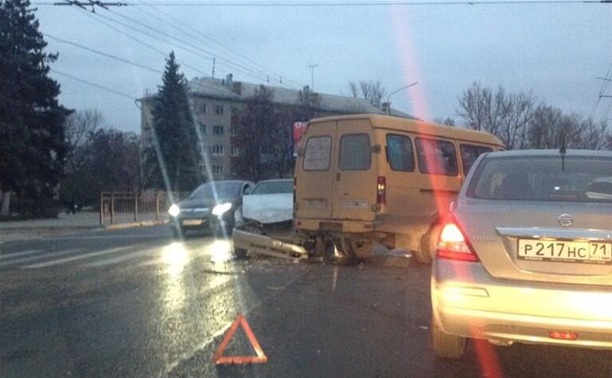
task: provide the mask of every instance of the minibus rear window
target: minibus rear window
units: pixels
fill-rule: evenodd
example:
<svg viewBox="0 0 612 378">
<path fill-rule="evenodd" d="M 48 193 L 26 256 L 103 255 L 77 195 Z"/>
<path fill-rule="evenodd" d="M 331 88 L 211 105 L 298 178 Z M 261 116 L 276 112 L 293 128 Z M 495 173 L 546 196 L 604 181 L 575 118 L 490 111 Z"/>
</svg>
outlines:
<svg viewBox="0 0 612 378">
<path fill-rule="evenodd" d="M 339 168 L 342 170 L 366 170 L 370 169 L 371 163 L 371 154 L 370 139 L 367 134 L 346 134 L 341 137 L 340 144 Z"/>
<path fill-rule="evenodd" d="M 328 170 L 330 166 L 331 146 L 331 136 L 318 136 L 309 138 L 306 144 L 303 163 L 303 169 L 306 171 L 323 171 Z"/>
</svg>

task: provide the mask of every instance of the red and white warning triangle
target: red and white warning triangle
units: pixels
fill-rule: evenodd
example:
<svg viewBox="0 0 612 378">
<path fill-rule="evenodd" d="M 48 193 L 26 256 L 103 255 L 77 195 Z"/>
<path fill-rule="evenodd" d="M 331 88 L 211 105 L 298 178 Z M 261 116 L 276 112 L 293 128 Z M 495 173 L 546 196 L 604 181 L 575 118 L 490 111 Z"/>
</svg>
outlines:
<svg viewBox="0 0 612 378">
<path fill-rule="evenodd" d="M 240 364 L 263 363 L 267 363 L 267 358 L 246 320 L 242 314 L 238 314 L 238 315 L 230 327 L 219 347 L 213 356 L 212 359 L 216 365 L 222 364 Z M 257 356 L 223 356 L 224 352 L 233 336 L 240 325 L 242 326 L 251 345 Z"/>
</svg>

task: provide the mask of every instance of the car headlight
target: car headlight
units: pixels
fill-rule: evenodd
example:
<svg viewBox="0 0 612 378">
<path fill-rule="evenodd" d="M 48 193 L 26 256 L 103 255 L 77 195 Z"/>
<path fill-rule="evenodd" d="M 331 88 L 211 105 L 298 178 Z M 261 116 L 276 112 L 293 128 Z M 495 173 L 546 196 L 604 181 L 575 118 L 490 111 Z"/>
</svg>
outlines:
<svg viewBox="0 0 612 378">
<path fill-rule="evenodd" d="M 179 215 L 180 211 L 180 209 L 178 205 L 174 204 L 172 204 L 169 209 L 168 212 L 170 216 L 175 217 Z"/>
<path fill-rule="evenodd" d="M 212 213 L 217 216 L 220 216 L 227 212 L 227 211 L 231 209 L 232 205 L 231 203 L 223 203 L 218 205 L 217 205 L 213 208 Z"/>
</svg>

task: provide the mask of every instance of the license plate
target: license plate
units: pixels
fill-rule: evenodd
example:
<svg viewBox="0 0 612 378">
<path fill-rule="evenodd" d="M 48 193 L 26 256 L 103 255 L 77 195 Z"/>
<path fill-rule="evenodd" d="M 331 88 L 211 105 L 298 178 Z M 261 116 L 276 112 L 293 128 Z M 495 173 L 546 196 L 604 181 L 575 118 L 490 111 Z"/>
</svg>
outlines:
<svg viewBox="0 0 612 378">
<path fill-rule="evenodd" d="M 577 242 L 571 241 L 518 239 L 518 258 L 527 260 L 542 261 L 575 262 L 595 264 L 612 264 L 612 243 L 602 242 Z"/>
<path fill-rule="evenodd" d="M 195 226 L 200 225 L 204 222 L 200 219 L 195 219 L 193 220 L 184 220 L 182 223 L 183 225 L 188 226 Z"/>
</svg>

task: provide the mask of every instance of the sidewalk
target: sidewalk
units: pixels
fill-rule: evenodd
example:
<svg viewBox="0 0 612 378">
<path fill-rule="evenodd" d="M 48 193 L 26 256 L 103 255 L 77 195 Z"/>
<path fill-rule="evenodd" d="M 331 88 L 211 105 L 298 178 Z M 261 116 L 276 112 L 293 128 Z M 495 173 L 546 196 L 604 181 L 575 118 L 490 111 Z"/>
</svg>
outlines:
<svg viewBox="0 0 612 378">
<path fill-rule="evenodd" d="M 83 211 L 75 214 L 66 214 L 63 212 L 59 214 L 58 218 L 50 219 L 43 219 L 12 221 L 8 221 L 0 222 L 0 242 L 4 242 L 14 240 L 23 240 L 39 238 L 44 236 L 68 234 L 88 230 L 119 229 L 124 228 L 156 225 L 165 223 L 167 219 L 156 220 L 154 215 L 145 214 L 140 216 L 138 221 L 134 221 L 133 215 L 119 216 L 115 217 L 114 224 L 111 225 L 109 218 L 104 219 L 105 224 L 101 225 L 100 222 L 99 213 Z"/>
</svg>

